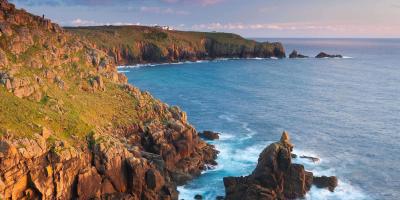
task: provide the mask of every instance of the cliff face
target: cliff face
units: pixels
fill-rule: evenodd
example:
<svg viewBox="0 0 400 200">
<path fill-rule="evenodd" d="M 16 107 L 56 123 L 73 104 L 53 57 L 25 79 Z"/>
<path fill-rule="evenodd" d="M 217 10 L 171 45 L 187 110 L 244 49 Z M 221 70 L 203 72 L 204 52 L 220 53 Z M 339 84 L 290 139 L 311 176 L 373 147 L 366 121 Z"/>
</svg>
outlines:
<svg viewBox="0 0 400 200">
<path fill-rule="evenodd" d="M 261 43 L 245 39 L 235 34 L 219 33 L 186 32 L 180 31 L 168 31 L 150 27 L 136 26 L 103 26 L 101 27 L 88 27 L 66 28 L 69 32 L 88 39 L 97 45 L 97 47 L 107 52 L 115 61 L 118 65 L 130 65 L 140 63 L 150 63 L 188 61 L 221 58 L 247 58 L 258 57 L 265 58 L 276 57 L 281 58 L 285 57 L 285 51 L 281 43 Z"/>
<path fill-rule="evenodd" d="M 5 0 L 0 0 L 0 199 L 88 199 L 92 198 L 113 199 L 178 199 L 176 185 L 196 176 L 210 164 L 215 164 L 217 151 L 199 138 L 197 132 L 187 121 L 186 114 L 177 107 L 171 107 L 154 98 L 149 94 L 129 85 L 125 76 L 117 73 L 114 59 L 91 42 L 68 32 L 48 20 L 17 9 Z"/>
</svg>

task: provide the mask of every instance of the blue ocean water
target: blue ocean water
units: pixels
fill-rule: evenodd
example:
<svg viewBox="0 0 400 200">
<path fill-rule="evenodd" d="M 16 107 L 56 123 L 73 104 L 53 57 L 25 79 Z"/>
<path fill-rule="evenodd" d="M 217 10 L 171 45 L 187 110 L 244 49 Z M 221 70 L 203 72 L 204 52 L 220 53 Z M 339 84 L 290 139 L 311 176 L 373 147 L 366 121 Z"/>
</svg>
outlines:
<svg viewBox="0 0 400 200">
<path fill-rule="evenodd" d="M 214 130 L 222 133 L 221 140 L 213 142 L 221 152 L 218 158 L 219 167 L 204 173 L 198 178 L 179 188 L 180 192 L 180 199 L 193 199 L 194 194 L 201 194 L 207 199 L 214 199 L 219 195 L 224 195 L 223 177 L 247 175 L 254 169 L 259 154 L 269 143 L 279 140 L 282 130 L 289 131 L 297 154 L 320 157 L 321 161 L 317 163 L 295 158 L 295 162 L 304 164 L 307 169 L 318 175 L 336 175 L 339 179 L 339 185 L 335 192 L 313 188 L 306 199 L 400 199 L 400 39 L 272 39 L 283 42 L 288 53 L 293 49 L 297 49 L 300 53 L 313 56 L 321 51 L 345 55 L 346 59 L 279 59 L 222 60 L 207 62 L 172 64 L 120 69 L 129 77 L 129 82 L 144 90 L 150 91 L 154 96 L 171 105 L 177 105 L 187 111 L 189 121 L 199 130 Z"/>
</svg>

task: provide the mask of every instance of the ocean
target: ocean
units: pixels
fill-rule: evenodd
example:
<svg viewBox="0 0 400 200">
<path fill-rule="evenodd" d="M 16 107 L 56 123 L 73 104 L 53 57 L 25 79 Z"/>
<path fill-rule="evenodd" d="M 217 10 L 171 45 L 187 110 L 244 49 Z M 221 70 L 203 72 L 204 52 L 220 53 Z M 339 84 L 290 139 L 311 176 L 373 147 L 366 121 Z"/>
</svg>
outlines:
<svg viewBox="0 0 400 200">
<path fill-rule="evenodd" d="M 306 169 L 317 175 L 336 175 L 340 182 L 334 193 L 313 187 L 305 198 L 314 200 L 321 199 L 400 199 L 400 39 L 256 39 L 262 41 L 282 41 L 288 54 L 294 49 L 305 55 L 314 56 L 323 51 L 328 53 L 345 55 L 344 59 L 240 59 L 207 61 L 188 63 L 141 66 L 133 66 L 119 69 L 128 75 L 129 82 L 143 90 L 150 91 L 152 95 L 171 105 L 177 105 L 187 112 L 189 121 L 198 131 L 211 130 L 221 132 L 221 139 L 212 142 L 220 152 L 215 169 L 204 172 L 200 177 L 178 188 L 180 192 L 180 199 L 193 199 L 194 195 L 201 194 L 206 199 L 213 199 L 217 196 L 224 196 L 223 177 L 247 175 L 255 168 L 259 154 L 269 144 L 280 139 L 282 131 L 286 130 L 290 133 L 296 154 L 319 157 L 321 161 L 316 163 L 301 159 L 294 159 L 294 162 L 304 164 Z"/>
</svg>

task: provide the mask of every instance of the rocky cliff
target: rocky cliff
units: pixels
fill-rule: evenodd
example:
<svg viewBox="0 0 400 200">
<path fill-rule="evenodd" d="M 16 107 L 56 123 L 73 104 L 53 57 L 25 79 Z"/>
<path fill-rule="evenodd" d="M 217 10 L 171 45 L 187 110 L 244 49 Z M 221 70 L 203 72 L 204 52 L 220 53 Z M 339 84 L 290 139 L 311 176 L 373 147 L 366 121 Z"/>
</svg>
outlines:
<svg viewBox="0 0 400 200">
<path fill-rule="evenodd" d="M 281 58 L 285 57 L 285 51 L 282 43 L 269 43 L 267 42 L 261 43 L 245 39 L 235 34 L 223 33 L 189 32 L 165 30 L 153 27 L 135 26 L 103 26 L 99 27 L 88 27 L 66 28 L 66 30 L 78 36 L 84 37 L 97 45 L 97 47 L 107 52 L 109 56 L 113 58 L 115 62 L 121 65 L 130 65 L 140 63 L 153 63 L 168 62 L 191 61 L 206 59 L 225 58 L 249 58 L 256 57 L 267 58 L 274 57 Z"/>
<path fill-rule="evenodd" d="M 224 178 L 224 183 L 226 191 L 226 200 L 252 200 L 256 199 L 271 200 L 275 200 L 294 199 L 303 198 L 310 189 L 313 183 L 320 188 L 327 188 L 332 191 L 334 190 L 337 185 L 337 181 L 336 177 L 313 177 L 313 173 L 305 170 L 303 165 L 292 163 L 292 154 L 293 146 L 290 141 L 288 133 L 284 132 L 279 142 L 273 143 L 264 149 L 260 155 L 255 170 L 249 176 L 241 177 L 228 177 Z"/>
<path fill-rule="evenodd" d="M 217 152 L 214 147 L 200 139 L 195 129 L 188 123 L 186 114 L 177 107 L 171 107 L 154 98 L 148 93 L 128 84 L 125 76 L 117 73 L 115 60 L 93 42 L 66 31 L 47 19 L 32 15 L 23 10 L 19 10 L 5 0 L 0 0 L 0 199 L 178 199 L 176 186 L 196 176 L 209 165 L 214 165 Z"/>
</svg>

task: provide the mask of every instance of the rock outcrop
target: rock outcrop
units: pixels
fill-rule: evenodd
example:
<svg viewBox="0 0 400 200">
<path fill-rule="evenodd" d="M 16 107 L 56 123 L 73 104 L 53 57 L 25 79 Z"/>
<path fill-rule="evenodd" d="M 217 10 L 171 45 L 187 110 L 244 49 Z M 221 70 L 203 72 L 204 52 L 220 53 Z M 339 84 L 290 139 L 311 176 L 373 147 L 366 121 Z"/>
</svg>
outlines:
<svg viewBox="0 0 400 200">
<path fill-rule="evenodd" d="M 199 135 L 202 138 L 208 140 L 217 140 L 219 139 L 219 135 L 221 134 L 211 131 L 202 131 L 204 132 L 200 132 Z"/>
<path fill-rule="evenodd" d="M 179 199 L 176 186 L 198 175 L 210 165 L 216 165 L 217 152 L 213 146 L 200 139 L 196 130 L 189 123 L 185 112 L 174 106 L 169 106 L 154 98 L 148 93 L 128 84 L 125 76 L 118 73 L 113 59 L 91 42 L 66 31 L 47 19 L 27 13 L 4 0 L 0 0 L 0 195 L 0 199 L 125 199 L 172 200 Z"/>
<path fill-rule="evenodd" d="M 325 53 L 326 52 L 322 52 L 318 54 L 315 58 L 343 58 L 343 56 L 338 54 L 337 55 L 333 55 Z"/>
<path fill-rule="evenodd" d="M 141 63 L 155 63 L 170 62 L 191 61 L 221 58 L 248 58 L 257 57 L 268 58 L 272 57 L 285 58 L 285 49 L 281 43 L 259 42 L 245 39 L 235 34 L 223 33 L 198 33 L 179 31 L 168 31 L 152 27 L 138 26 L 103 26 L 101 27 L 67 27 L 66 29 L 73 34 L 81 36 L 90 40 L 103 50 L 120 65 L 131 65 Z"/>
<path fill-rule="evenodd" d="M 224 183 L 226 191 L 226 200 L 241 200 L 264 199 L 269 199 L 273 200 L 278 199 L 294 199 L 304 197 L 307 191 L 309 191 L 313 183 L 313 173 L 305 170 L 303 165 L 292 163 L 292 158 L 291 153 L 293 149 L 293 146 L 290 141 L 288 133 L 284 132 L 282 135 L 281 140 L 270 145 L 262 151 L 259 157 L 257 167 L 249 176 L 241 177 L 224 177 Z M 326 181 L 325 178 L 316 178 L 315 183 L 322 187 L 328 187 L 333 186 L 332 189 L 336 186 L 333 178 Z"/>
<path fill-rule="evenodd" d="M 295 50 L 293 50 L 291 54 L 290 53 L 289 58 L 307 58 L 309 57 L 301 54 L 300 54 Z"/>
</svg>

